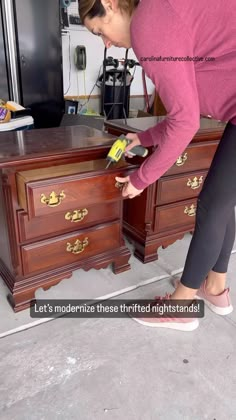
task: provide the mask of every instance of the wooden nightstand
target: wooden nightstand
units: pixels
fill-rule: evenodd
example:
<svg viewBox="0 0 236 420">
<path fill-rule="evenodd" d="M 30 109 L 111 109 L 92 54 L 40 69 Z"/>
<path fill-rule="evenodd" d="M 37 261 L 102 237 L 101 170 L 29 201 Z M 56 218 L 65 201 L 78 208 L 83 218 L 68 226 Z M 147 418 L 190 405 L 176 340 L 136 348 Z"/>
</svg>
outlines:
<svg viewBox="0 0 236 420">
<path fill-rule="evenodd" d="M 209 168 L 218 144 L 226 124 L 206 118 L 201 118 L 201 125 L 199 130 L 189 145 L 173 166 L 156 182 L 145 189 L 143 193 L 138 197 L 124 202 L 124 225 L 123 227 L 125 235 L 133 241 L 135 246 L 135 256 L 145 263 L 156 260 L 158 257 L 157 250 L 160 246 L 164 248 L 182 238 L 185 233 L 194 230 L 196 208 L 197 198 L 201 190 Z M 143 131 L 153 126 L 166 117 L 160 117 L 132 118 L 125 120 L 113 120 L 105 122 L 105 127 L 108 132 L 117 136 L 131 132 L 138 132 Z M 142 160 L 139 158 L 132 158 L 133 162 L 141 164 Z"/>
<path fill-rule="evenodd" d="M 75 269 L 103 268 L 112 263 L 115 274 L 129 269 L 130 252 L 124 243 L 122 232 L 123 200 L 120 189 L 115 180 L 115 176 L 125 176 L 136 167 L 132 164 L 122 161 L 105 171 L 106 162 L 105 158 L 115 138 L 94 129 L 83 126 L 77 127 L 63 127 L 52 129 L 5 133 L 0 135 L 0 166 L 1 170 L 0 207 L 1 240 L 0 255 L 0 273 L 10 290 L 9 301 L 16 312 L 33 304 L 35 291 L 39 286 L 46 290 L 63 279 L 70 277 Z"/>
</svg>

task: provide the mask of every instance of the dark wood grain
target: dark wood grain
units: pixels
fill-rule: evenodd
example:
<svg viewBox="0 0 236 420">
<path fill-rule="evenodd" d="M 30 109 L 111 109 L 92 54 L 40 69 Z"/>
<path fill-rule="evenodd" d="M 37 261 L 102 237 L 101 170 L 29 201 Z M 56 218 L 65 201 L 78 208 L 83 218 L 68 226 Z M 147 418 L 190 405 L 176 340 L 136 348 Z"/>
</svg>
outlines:
<svg viewBox="0 0 236 420">
<path fill-rule="evenodd" d="M 218 144 L 218 140 L 212 140 L 208 142 L 206 141 L 203 146 L 200 142 L 198 143 L 192 143 L 186 148 L 184 152 L 181 156 L 184 162 L 180 167 L 180 162 L 176 162 L 165 174 L 165 176 L 184 173 L 192 171 L 207 169 L 209 168 L 217 148 Z"/>
<path fill-rule="evenodd" d="M 71 208 L 67 211 L 56 213 L 46 216 L 29 219 L 27 212 L 21 210 L 17 213 L 18 215 L 20 242 L 24 243 L 33 239 L 43 239 L 46 237 L 55 236 L 55 231 L 58 234 L 62 234 L 77 229 L 91 226 L 99 220 L 101 224 L 103 223 L 117 219 L 121 217 L 121 208 L 120 203 L 116 201 L 116 202 L 107 203 L 90 206 L 75 207 Z M 75 211 L 80 212 L 86 209 L 86 214 L 83 219 L 73 220 L 73 215 Z M 64 217 L 70 212 L 71 219 Z"/>
<path fill-rule="evenodd" d="M 33 163 L 43 158 L 47 160 L 52 159 L 69 156 L 73 154 L 83 155 L 85 151 L 87 155 L 97 150 L 105 151 L 104 156 L 106 156 L 106 152 L 114 141 L 112 136 L 90 127 L 82 126 L 77 126 L 73 127 L 65 127 L 13 132 L 6 132 L 0 133 L 0 168 L 14 166 L 19 163 L 24 164 L 24 162 L 28 165 L 32 161 Z"/>
<path fill-rule="evenodd" d="M 190 216 L 184 212 L 186 208 L 190 208 L 193 204 L 195 207 L 198 199 L 194 198 L 186 201 L 182 201 L 179 203 L 169 204 L 164 206 L 160 206 L 156 207 L 155 211 L 154 220 L 154 231 L 160 233 L 168 231 L 175 233 L 175 229 L 178 232 L 181 227 L 188 231 L 189 231 L 194 227 L 195 221 L 195 216 Z"/>
<path fill-rule="evenodd" d="M 189 172 L 188 174 L 184 174 L 167 177 L 160 178 L 158 185 L 157 194 L 156 205 L 161 205 L 169 203 L 173 203 L 184 200 L 190 198 L 197 197 L 202 189 L 203 184 L 207 174 L 207 171 L 197 171 L 195 172 Z M 192 188 L 192 185 L 196 187 Z"/>
<path fill-rule="evenodd" d="M 189 145 L 176 162 L 158 181 L 146 188 L 140 196 L 130 200 L 125 200 L 124 205 L 124 221 L 123 226 L 125 235 L 133 242 L 135 247 L 134 254 L 140 260 L 145 263 L 156 260 L 158 257 L 157 251 L 159 247 L 165 248 L 177 240 L 182 238 L 185 233 L 194 230 L 195 217 L 184 212 L 186 206 L 190 209 L 191 204 L 195 206 L 197 197 L 202 188 L 202 183 L 198 189 L 192 189 L 186 185 L 188 180 L 197 177 L 203 176 L 204 181 L 226 124 L 224 123 L 207 118 L 201 118 L 200 123 L 200 128 Z M 109 133 L 117 136 L 131 132 L 136 133 L 150 128 L 163 121 L 167 116 L 160 116 L 158 117 L 146 117 L 123 120 L 110 120 L 105 122 L 105 128 Z M 132 162 L 142 164 L 142 159 L 134 158 Z M 149 148 L 151 153 L 153 148 Z"/>
<path fill-rule="evenodd" d="M 35 291 L 40 287 L 46 290 L 60 281 L 71 276 L 73 271 L 79 269 L 87 270 L 104 268 L 111 265 L 115 274 L 130 269 L 129 260 L 131 253 L 125 245 L 122 233 L 123 200 L 121 190 L 116 187 L 115 176 L 124 176 L 135 169 L 135 165 L 122 161 L 106 170 L 106 156 L 115 139 L 111 136 L 89 127 L 76 126 L 52 129 L 34 130 L 27 132 L 1 133 L 0 140 L 1 196 L 0 209 L 1 246 L 0 253 L 0 273 L 9 289 L 8 299 L 14 310 L 18 311 L 28 307 L 35 302 Z M 41 201 L 41 194 L 50 194 L 52 188 L 56 190 L 63 188 L 67 196 L 67 201 L 59 207 L 51 207 Z M 66 250 L 69 241 L 73 247 L 75 240 L 88 237 L 89 244 L 83 252 L 75 254 Z M 72 222 L 65 218 L 67 212 L 86 209 L 86 217 L 78 223 Z"/>
<path fill-rule="evenodd" d="M 152 117 L 130 118 L 127 119 L 109 120 L 104 122 L 104 126 L 108 133 L 116 135 L 120 135 L 122 133 L 135 132 L 135 133 L 143 131 L 153 127 L 167 118 L 166 116 L 156 116 Z M 204 138 L 214 139 L 212 138 L 218 139 L 222 132 L 226 124 L 226 123 L 212 119 L 206 118 L 200 118 L 200 127 L 193 140 L 192 141 L 196 142 Z"/>
<path fill-rule="evenodd" d="M 23 270 L 25 275 L 33 273 L 45 272 L 45 270 L 49 270 L 54 268 L 66 266 L 81 260 L 85 260 L 92 256 L 95 256 L 106 251 L 116 249 L 121 245 L 120 228 L 119 221 L 114 223 L 102 225 L 84 230 L 76 231 L 72 233 L 43 241 L 33 243 L 28 245 L 22 246 L 22 252 Z M 77 240 L 82 243 L 86 240 L 84 248 L 77 254 L 67 251 L 68 245 L 69 243 L 73 247 Z"/>
<path fill-rule="evenodd" d="M 40 173 L 37 169 L 34 177 L 27 177 L 28 171 L 24 172 L 20 172 L 16 174 L 17 180 L 19 199 L 19 203 L 22 208 L 28 212 L 29 218 L 38 217 L 55 213 L 69 210 L 72 206 L 77 207 L 89 206 L 106 202 L 121 200 L 122 198 L 120 190 L 116 186 L 115 176 L 125 176 L 131 173 L 129 165 L 125 162 L 118 165 L 112 169 L 105 171 L 106 160 L 98 161 L 99 165 L 96 165 L 97 162 L 91 161 L 91 165 L 86 165 L 87 162 L 83 162 L 84 171 L 64 176 L 55 176 L 40 180 Z M 58 195 L 62 192 L 65 197 L 57 207 L 51 207 L 41 202 L 41 198 L 42 194 L 48 198 L 53 191 Z M 30 171 L 31 174 L 35 171 Z"/>
</svg>

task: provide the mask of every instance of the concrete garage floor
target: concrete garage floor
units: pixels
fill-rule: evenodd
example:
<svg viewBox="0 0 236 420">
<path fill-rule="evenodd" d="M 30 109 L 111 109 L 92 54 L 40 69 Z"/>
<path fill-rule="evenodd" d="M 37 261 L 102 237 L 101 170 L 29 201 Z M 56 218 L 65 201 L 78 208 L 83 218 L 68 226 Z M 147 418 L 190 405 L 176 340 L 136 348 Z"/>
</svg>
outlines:
<svg viewBox="0 0 236 420">
<path fill-rule="evenodd" d="M 236 420 L 236 311 L 225 317 L 216 316 L 207 307 L 198 329 L 189 333 L 145 327 L 132 321 L 128 316 L 122 319 L 86 318 L 71 318 L 63 317 L 52 320 L 31 319 L 28 311 L 15 314 L 7 304 L 5 296 L 7 291 L 2 282 L 0 288 L 0 378 L 0 420 L 47 420 L 51 419 L 106 420 L 204 420 Z M 72 277 L 47 291 L 40 290 L 36 293 L 38 298 L 52 299 L 57 298 L 93 298 L 97 297 L 146 298 L 173 290 L 170 281 L 173 276 L 182 270 L 190 238 L 187 234 L 184 240 L 177 242 L 165 250 L 160 250 L 158 261 L 144 265 L 131 257 L 132 270 L 117 276 L 112 274 L 110 268 L 86 273 L 79 269 Z M 234 305 L 236 309 L 236 252 L 231 258 L 228 280 Z"/>
</svg>

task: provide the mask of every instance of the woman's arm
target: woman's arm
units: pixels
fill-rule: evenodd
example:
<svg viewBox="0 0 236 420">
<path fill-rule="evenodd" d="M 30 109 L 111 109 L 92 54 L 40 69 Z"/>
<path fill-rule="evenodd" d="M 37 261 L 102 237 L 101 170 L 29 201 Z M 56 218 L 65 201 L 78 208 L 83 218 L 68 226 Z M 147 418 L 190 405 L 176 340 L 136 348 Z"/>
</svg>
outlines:
<svg viewBox="0 0 236 420">
<path fill-rule="evenodd" d="M 195 75 L 195 66 L 193 61 L 184 61 L 184 57 L 194 57 L 191 37 L 179 18 L 173 14 L 171 27 L 166 27 L 161 30 L 160 37 L 161 42 L 156 42 L 155 37 L 149 40 L 143 38 L 143 33 L 136 33 L 135 39 L 133 47 L 139 61 L 148 76 L 153 82 L 167 111 L 167 115 L 166 119 L 152 128 L 144 132 L 138 134 L 141 144 L 145 146 L 156 145 L 157 149 L 141 166 L 138 171 L 134 172 L 130 177 L 130 182 L 139 190 L 143 189 L 161 177 L 174 163 L 190 142 L 200 126 L 200 115 L 198 93 Z M 173 57 L 183 57 L 183 61 L 149 61 L 144 59 L 152 56 Z"/>
</svg>

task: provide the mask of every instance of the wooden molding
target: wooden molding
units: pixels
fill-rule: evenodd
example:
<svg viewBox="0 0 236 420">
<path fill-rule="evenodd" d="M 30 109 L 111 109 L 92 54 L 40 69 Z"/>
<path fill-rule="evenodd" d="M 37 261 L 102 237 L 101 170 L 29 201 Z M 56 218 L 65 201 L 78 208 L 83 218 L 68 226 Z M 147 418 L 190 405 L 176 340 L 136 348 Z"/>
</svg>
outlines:
<svg viewBox="0 0 236 420">
<path fill-rule="evenodd" d="M 73 100 L 71 101 L 75 100 L 77 101 L 83 99 L 87 99 L 90 97 L 87 95 L 80 95 L 78 96 L 75 95 L 71 96 L 65 96 L 64 99 L 67 100 Z M 145 98 L 144 95 L 131 95 L 130 98 L 140 98 L 144 99 Z M 101 95 L 92 95 L 91 94 L 90 99 L 100 99 Z M 151 96 L 150 94 L 149 96 Z"/>
</svg>

